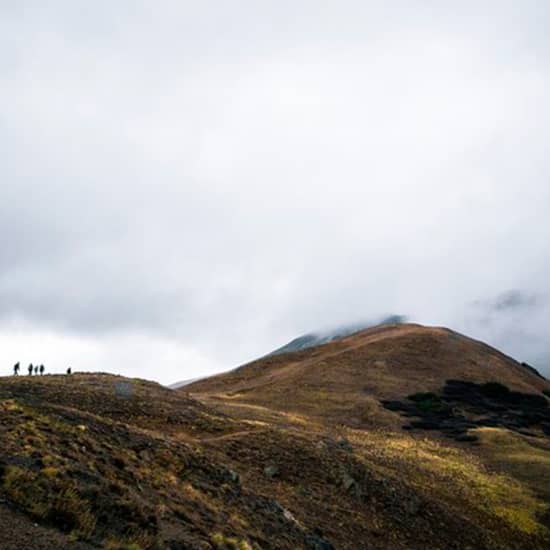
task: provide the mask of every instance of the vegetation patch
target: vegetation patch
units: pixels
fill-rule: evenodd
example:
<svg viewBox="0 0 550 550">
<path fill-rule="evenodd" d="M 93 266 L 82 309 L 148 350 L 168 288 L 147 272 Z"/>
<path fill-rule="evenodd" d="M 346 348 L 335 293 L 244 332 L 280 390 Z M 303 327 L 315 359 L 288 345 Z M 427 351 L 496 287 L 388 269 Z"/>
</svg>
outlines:
<svg viewBox="0 0 550 550">
<path fill-rule="evenodd" d="M 36 520 L 53 526 L 64 532 L 72 533 L 79 538 L 87 539 L 91 537 L 96 527 L 96 519 L 92 513 L 89 504 L 71 484 L 54 478 L 50 475 L 45 475 L 40 471 L 33 471 L 26 468 L 15 466 L 9 466 L 4 469 L 2 480 L 2 488 L 7 497 L 21 508 L 26 511 Z"/>
<path fill-rule="evenodd" d="M 437 430 L 460 441 L 476 442 L 477 436 L 468 432 L 480 427 L 502 427 L 522 433 L 530 433 L 529 430 L 536 430 L 550 436 L 550 410 L 547 399 L 540 395 L 512 391 L 506 386 L 497 382 L 478 384 L 468 381 L 448 380 L 439 395 L 431 392 L 416 393 L 408 397 L 408 401 L 381 401 L 388 410 L 396 411 L 407 417 L 417 417 L 405 425 L 405 429 Z"/>
<path fill-rule="evenodd" d="M 511 392 L 509 388 L 503 384 L 496 382 L 489 382 L 481 385 L 479 389 L 481 394 L 489 398 L 505 400 L 509 398 Z"/>
<path fill-rule="evenodd" d="M 443 407 L 443 403 L 440 397 L 435 394 L 431 392 L 420 392 L 408 396 L 408 399 L 416 403 L 417 407 L 424 412 L 440 411 Z"/>
<path fill-rule="evenodd" d="M 249 544 L 246 540 L 235 537 L 228 537 L 220 533 L 215 533 L 217 534 L 212 535 L 211 540 L 216 550 L 254 550 L 254 547 Z"/>
<path fill-rule="evenodd" d="M 364 458 L 377 465 L 386 478 L 405 479 L 420 494 L 430 494 L 434 489 L 452 508 L 461 497 L 466 502 L 470 512 L 480 516 L 489 513 L 501 519 L 511 528 L 531 535 L 536 534 L 546 539 L 550 536 L 550 531 L 542 519 L 550 508 L 548 496 L 544 494 L 537 496 L 529 487 L 530 483 L 525 485 L 509 474 L 489 472 L 478 458 L 457 448 L 449 447 L 430 439 L 419 439 L 400 435 L 380 434 L 352 431 L 349 436 L 355 447 Z M 550 455 L 542 450 L 533 449 L 517 435 L 503 429 L 483 428 L 476 432 L 484 445 L 485 452 L 497 453 L 500 460 L 518 460 L 518 467 L 527 470 L 526 465 L 529 460 L 538 460 L 546 464 L 535 471 L 530 471 L 533 477 L 530 481 L 546 483 L 550 473 Z M 520 449 L 523 455 L 521 459 L 513 457 Z"/>
</svg>

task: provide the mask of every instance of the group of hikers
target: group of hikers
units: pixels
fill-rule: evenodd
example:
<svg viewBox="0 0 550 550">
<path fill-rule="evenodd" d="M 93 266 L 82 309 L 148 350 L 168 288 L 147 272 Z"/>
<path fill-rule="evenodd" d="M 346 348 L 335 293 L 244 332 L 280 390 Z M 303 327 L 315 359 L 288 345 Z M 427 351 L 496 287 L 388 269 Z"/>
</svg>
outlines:
<svg viewBox="0 0 550 550">
<path fill-rule="evenodd" d="M 45 368 L 43 364 L 39 365 L 34 365 L 30 363 L 27 369 L 29 376 L 36 375 L 43 375 L 45 371 Z M 20 369 L 20 364 L 18 361 L 13 368 L 14 375 L 18 377 Z M 66 372 L 69 376 L 72 372 L 71 367 L 69 367 Z"/>
</svg>

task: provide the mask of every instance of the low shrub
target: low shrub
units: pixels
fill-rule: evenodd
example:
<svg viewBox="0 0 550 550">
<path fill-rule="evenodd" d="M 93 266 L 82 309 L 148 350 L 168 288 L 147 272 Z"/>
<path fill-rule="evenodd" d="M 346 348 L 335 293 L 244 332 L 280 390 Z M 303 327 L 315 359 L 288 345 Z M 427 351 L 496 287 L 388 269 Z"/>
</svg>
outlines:
<svg viewBox="0 0 550 550">
<path fill-rule="evenodd" d="M 220 533 L 215 533 L 211 538 L 212 542 L 217 550 L 253 550 L 252 546 L 246 541 L 242 539 L 238 539 L 235 537 L 228 537 Z"/>
<path fill-rule="evenodd" d="M 104 544 L 104 550 L 143 550 L 151 547 L 151 541 L 143 540 L 124 539 L 110 538 Z"/>
<path fill-rule="evenodd" d="M 420 392 L 408 396 L 408 400 L 414 401 L 419 409 L 424 412 L 434 412 L 442 409 L 443 404 L 439 396 L 431 392 Z"/>
</svg>

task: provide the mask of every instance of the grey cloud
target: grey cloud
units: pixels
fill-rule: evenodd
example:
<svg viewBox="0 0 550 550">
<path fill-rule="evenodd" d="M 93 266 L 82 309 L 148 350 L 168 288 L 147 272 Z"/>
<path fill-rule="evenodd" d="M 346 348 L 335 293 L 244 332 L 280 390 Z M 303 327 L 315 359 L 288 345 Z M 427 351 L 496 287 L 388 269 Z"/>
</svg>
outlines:
<svg viewBox="0 0 550 550">
<path fill-rule="evenodd" d="M 537 302 L 537 297 L 530 295 L 525 295 L 519 291 L 511 291 L 499 297 L 494 305 L 495 310 L 500 310 L 520 308 L 528 308 L 536 306 Z"/>
<path fill-rule="evenodd" d="M 500 293 L 495 296 L 474 301 L 468 322 L 468 328 L 475 333 L 483 335 L 496 346 L 523 361 L 524 360 L 537 366 L 547 376 L 550 365 L 548 361 L 549 349 L 545 335 L 546 326 L 550 313 L 550 305 L 544 292 L 535 294 L 522 290 L 516 289 Z"/>
<path fill-rule="evenodd" d="M 389 5 L 372 2 L 101 2 L 87 3 L 3 2 L 0 19 L 0 324 L 23 318 L 37 330 L 54 330 L 59 337 L 89 337 L 112 350 L 113 335 L 130 332 L 168 340 L 183 352 L 190 348 L 214 369 L 226 368 L 260 355 L 303 333 L 375 318 L 388 311 L 407 312 L 414 321 L 452 326 L 528 360 L 544 356 L 550 310 L 547 301 L 550 260 L 547 238 L 550 201 L 546 144 L 550 141 L 548 7 L 537 2 L 402 2 Z M 175 380 L 201 375 L 182 361 L 182 373 L 171 370 L 161 376 Z M 522 289 L 496 298 L 497 289 Z M 483 300 L 483 307 L 469 308 L 474 300 Z M 128 362 L 137 359 L 128 348 Z"/>
<path fill-rule="evenodd" d="M 506 291 L 491 299 L 484 299 L 476 301 L 475 305 L 481 308 L 497 313 L 508 310 L 529 309 L 539 306 L 544 302 L 544 298 L 521 290 L 514 289 L 512 290 Z"/>
</svg>

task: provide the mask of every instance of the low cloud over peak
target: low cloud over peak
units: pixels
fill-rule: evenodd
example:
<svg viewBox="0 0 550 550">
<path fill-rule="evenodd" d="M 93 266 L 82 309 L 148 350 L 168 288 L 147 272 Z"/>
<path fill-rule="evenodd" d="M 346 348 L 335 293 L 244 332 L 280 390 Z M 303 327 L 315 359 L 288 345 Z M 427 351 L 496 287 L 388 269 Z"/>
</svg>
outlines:
<svg viewBox="0 0 550 550">
<path fill-rule="evenodd" d="M 62 0 L 43 6 L 41 2 L 8 3 L 0 8 L 0 30 L 5 45 L 0 54 L 0 236 L 0 357 L 6 366 L 31 354 L 47 356 L 52 364 L 83 363 L 93 369 L 135 373 L 169 382 L 232 367 L 311 330 L 348 324 L 389 311 L 407 311 L 416 322 L 451 326 L 531 361 L 543 361 L 550 312 L 548 307 L 550 174 L 546 144 L 550 141 L 548 9 L 539 2 L 468 5 L 398 2 L 391 7 L 355 1 L 320 6 L 318 2 L 200 6 L 196 3 L 167 1 L 153 8 L 147 3 L 95 2 L 84 10 Z M 112 370 L 99 363 L 107 357 L 117 358 Z M 76 342 L 89 354 L 84 362 Z M 144 350 L 143 342 L 150 342 L 153 355 Z"/>
</svg>

